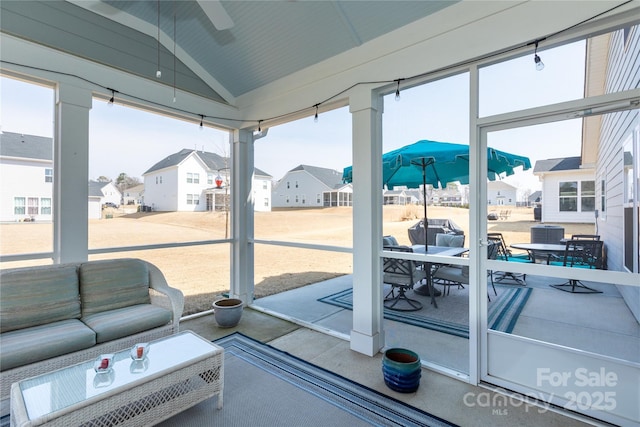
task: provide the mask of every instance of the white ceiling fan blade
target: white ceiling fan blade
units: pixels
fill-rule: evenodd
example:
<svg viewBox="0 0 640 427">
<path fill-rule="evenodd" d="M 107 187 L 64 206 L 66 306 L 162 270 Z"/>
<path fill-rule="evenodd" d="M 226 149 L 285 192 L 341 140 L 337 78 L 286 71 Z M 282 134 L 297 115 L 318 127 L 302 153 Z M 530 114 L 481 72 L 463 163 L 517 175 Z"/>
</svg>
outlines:
<svg viewBox="0 0 640 427">
<path fill-rule="evenodd" d="M 227 13 L 220 1 L 216 0 L 197 0 L 200 6 L 217 30 L 224 30 L 232 28 L 235 25 L 231 18 Z"/>
</svg>

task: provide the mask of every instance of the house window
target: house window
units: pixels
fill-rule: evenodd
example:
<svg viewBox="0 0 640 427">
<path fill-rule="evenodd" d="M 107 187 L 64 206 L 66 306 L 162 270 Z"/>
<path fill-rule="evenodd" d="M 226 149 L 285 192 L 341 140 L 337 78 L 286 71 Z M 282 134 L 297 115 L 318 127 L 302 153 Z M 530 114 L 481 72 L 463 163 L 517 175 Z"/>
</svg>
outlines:
<svg viewBox="0 0 640 427">
<path fill-rule="evenodd" d="M 195 184 L 199 184 L 199 173 L 194 173 L 193 176 L 193 183 Z"/>
<path fill-rule="evenodd" d="M 559 211 L 564 212 L 577 212 L 577 208 L 578 184 L 575 180 L 571 182 L 559 182 Z"/>
<path fill-rule="evenodd" d="M 46 183 L 50 183 L 53 182 L 53 169 L 49 168 L 45 168 L 45 181 Z"/>
<path fill-rule="evenodd" d="M 636 128 L 632 135 L 623 143 L 623 237 L 623 265 L 628 271 L 637 273 L 640 269 L 640 209 L 638 201 L 639 191 L 637 182 L 640 182 L 640 128 Z"/>
<path fill-rule="evenodd" d="M 295 188 L 298 188 L 299 187 L 298 182 L 297 180 L 295 183 Z"/>
<path fill-rule="evenodd" d="M 31 215 L 38 215 L 39 211 L 39 199 L 37 198 L 28 198 L 28 214 Z"/>
<path fill-rule="evenodd" d="M 289 196 L 286 196 L 286 203 L 289 204 L 290 203 L 290 199 Z"/>
<path fill-rule="evenodd" d="M 160 176 L 159 179 L 160 184 L 162 184 L 162 176 Z"/>
<path fill-rule="evenodd" d="M 193 196 L 192 194 L 188 194 L 186 195 L 187 199 L 186 201 L 187 205 L 192 205 L 193 203 Z"/>
<path fill-rule="evenodd" d="M 296 193 L 295 198 L 295 203 L 299 203 L 299 197 Z"/>
<path fill-rule="evenodd" d="M 187 177 L 186 182 L 189 183 L 193 183 L 193 173 L 187 173 Z"/>
<path fill-rule="evenodd" d="M 269 206 L 269 200 L 268 198 L 264 198 L 264 206 L 267 207 Z"/>
<path fill-rule="evenodd" d="M 606 211 L 606 189 L 605 180 L 601 180 L 601 204 L 600 208 L 602 213 L 604 214 Z"/>
<path fill-rule="evenodd" d="M 199 205 L 199 195 L 195 194 L 193 196 L 193 204 L 195 205 Z"/>
<path fill-rule="evenodd" d="M 289 188 L 290 190 L 290 183 L 288 180 L 286 184 L 288 190 Z"/>
<path fill-rule="evenodd" d="M 595 212 L 595 181 L 581 181 L 581 212 Z"/>
<path fill-rule="evenodd" d="M 317 193 L 316 198 L 316 204 L 320 204 L 321 202 L 321 194 L 319 193 Z"/>
<path fill-rule="evenodd" d="M 51 198 L 42 198 L 40 199 L 41 209 L 41 214 L 44 215 L 50 215 L 51 213 Z"/>
<path fill-rule="evenodd" d="M 207 176 L 207 184 L 209 185 L 213 185 L 214 181 L 214 177 L 212 173 L 208 173 Z"/>
<path fill-rule="evenodd" d="M 17 215 L 24 215 L 25 213 L 25 198 L 23 197 L 15 197 L 14 200 L 14 214 Z"/>
<path fill-rule="evenodd" d="M 158 183 L 158 177 L 156 175 L 155 179 L 157 185 Z"/>
<path fill-rule="evenodd" d="M 304 195 L 302 195 L 301 200 L 302 200 L 302 204 L 305 204 L 306 202 L 306 196 Z"/>
<path fill-rule="evenodd" d="M 263 187 L 262 187 L 265 191 L 268 187 L 268 183 L 267 181 L 263 181 Z"/>
</svg>

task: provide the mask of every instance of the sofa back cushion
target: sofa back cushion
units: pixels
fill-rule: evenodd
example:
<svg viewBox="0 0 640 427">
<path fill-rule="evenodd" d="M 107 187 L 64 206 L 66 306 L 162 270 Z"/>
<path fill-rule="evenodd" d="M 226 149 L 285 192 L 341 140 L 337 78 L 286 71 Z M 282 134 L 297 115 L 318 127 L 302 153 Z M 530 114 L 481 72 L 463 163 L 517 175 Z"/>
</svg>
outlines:
<svg viewBox="0 0 640 427">
<path fill-rule="evenodd" d="M 81 310 L 79 295 L 79 285 L 76 265 L 54 265 L 52 266 L 8 269 L 0 272 L 0 332 L 6 332 L 64 320 L 80 318 Z"/>
<path fill-rule="evenodd" d="M 80 283 L 80 292 L 82 303 L 82 315 L 84 316 L 134 305 L 150 303 L 149 288 L 149 273 L 146 265 L 143 261 L 136 259 L 118 259 L 114 260 L 94 261 L 82 264 L 79 271 Z"/>
</svg>

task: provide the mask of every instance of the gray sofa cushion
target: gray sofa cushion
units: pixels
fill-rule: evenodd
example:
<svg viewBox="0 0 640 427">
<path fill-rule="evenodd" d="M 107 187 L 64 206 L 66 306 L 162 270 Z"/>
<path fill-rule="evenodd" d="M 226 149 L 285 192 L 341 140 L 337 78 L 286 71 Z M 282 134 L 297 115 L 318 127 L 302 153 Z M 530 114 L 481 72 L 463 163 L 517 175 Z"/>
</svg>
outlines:
<svg viewBox="0 0 640 427">
<path fill-rule="evenodd" d="M 141 304 L 137 305 L 98 313 L 82 317 L 82 321 L 96 332 L 96 337 L 97 343 L 101 343 L 138 333 L 166 325 L 172 321 L 172 314 L 169 310 L 149 304 Z"/>
<path fill-rule="evenodd" d="M 76 267 L 72 265 L 64 265 L 62 266 L 52 266 L 3 270 L 0 274 L 1 293 L 0 298 L 0 332 L 7 332 L 68 319 L 79 318 L 81 307 L 79 297 L 79 287 Z"/>
<path fill-rule="evenodd" d="M 71 319 L 14 331 L 2 333 L 2 350 L 0 354 L 0 365 L 3 371 L 47 359 L 92 347 L 96 344 L 95 333 L 78 319 Z"/>
<path fill-rule="evenodd" d="M 113 310 L 133 305 L 150 303 L 149 288 L 149 273 L 145 263 L 135 259 L 120 259 L 114 260 L 96 261 L 85 263 L 80 266 L 79 274 L 81 286 L 80 290 L 82 301 L 82 317 L 101 312 Z"/>
</svg>

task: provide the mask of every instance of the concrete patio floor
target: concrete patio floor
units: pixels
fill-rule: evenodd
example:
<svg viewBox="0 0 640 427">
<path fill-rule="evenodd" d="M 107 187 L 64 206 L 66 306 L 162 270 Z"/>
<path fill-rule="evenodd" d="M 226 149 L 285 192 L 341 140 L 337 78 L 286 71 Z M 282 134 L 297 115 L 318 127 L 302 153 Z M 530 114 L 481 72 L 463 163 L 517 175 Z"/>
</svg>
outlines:
<svg viewBox="0 0 640 427">
<path fill-rule="evenodd" d="M 392 391 L 384 383 L 381 373 L 382 353 L 372 358 L 350 350 L 348 341 L 338 337 L 318 332 L 255 310 L 247 307 L 244 311 L 240 324 L 233 328 L 219 328 L 211 314 L 181 322 L 181 330 L 191 330 L 208 339 L 214 340 L 235 332 L 239 332 L 380 392 L 420 409 L 462 426 L 563 426 L 608 425 L 555 408 L 547 408 L 522 404 L 510 406 L 507 411 L 497 412 L 494 408 L 465 404 L 465 401 L 474 403 L 477 396 L 493 396 L 494 392 L 486 388 L 473 386 L 445 375 L 424 368 L 420 387 L 415 393 L 403 394 Z M 305 414 L 300 414 L 302 420 Z"/>
</svg>

